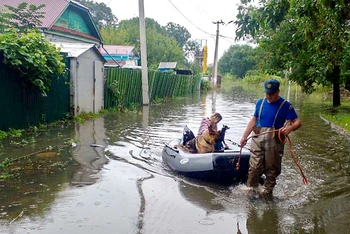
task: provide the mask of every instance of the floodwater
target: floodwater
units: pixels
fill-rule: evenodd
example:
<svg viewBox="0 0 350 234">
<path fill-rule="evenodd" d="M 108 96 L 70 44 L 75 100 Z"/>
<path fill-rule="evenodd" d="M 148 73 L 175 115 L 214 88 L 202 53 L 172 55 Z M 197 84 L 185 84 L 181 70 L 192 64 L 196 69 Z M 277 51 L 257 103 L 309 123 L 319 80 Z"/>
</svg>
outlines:
<svg viewBox="0 0 350 234">
<path fill-rule="evenodd" d="M 23 234 L 56 234 L 60 233 L 89 234 L 131 234 L 135 233 L 160 234 L 188 234 L 285 233 L 350 233 L 350 160 L 349 137 L 332 128 L 319 117 L 306 97 L 294 91 L 281 93 L 282 96 L 288 96 L 294 105 L 303 123 L 302 128 L 290 135 L 293 144 L 292 148 L 310 184 L 304 186 L 299 170 L 294 163 L 286 145 L 282 171 L 274 191 L 274 200 L 268 202 L 262 198 L 247 194 L 245 185 L 236 185 L 226 186 L 188 179 L 173 173 L 163 164 L 161 154 L 164 144 L 174 138 L 181 137 L 184 124 L 196 132 L 203 117 L 208 116 L 213 112 L 220 112 L 224 119 L 219 123 L 230 126 L 225 138 L 238 142 L 253 112 L 256 98 L 263 96 L 261 92 L 248 92 L 240 87 L 232 87 L 212 92 L 206 95 L 177 99 L 165 104 L 153 105 L 142 110 L 111 115 L 81 124 L 61 126 L 42 132 L 34 133 L 36 142 L 24 147 L 16 147 L 13 141 L 10 146 L 4 145 L 0 153 L 0 163 L 5 157 L 16 159 L 8 169 L 16 176 L 10 180 L 0 181 L 0 233 Z"/>
</svg>

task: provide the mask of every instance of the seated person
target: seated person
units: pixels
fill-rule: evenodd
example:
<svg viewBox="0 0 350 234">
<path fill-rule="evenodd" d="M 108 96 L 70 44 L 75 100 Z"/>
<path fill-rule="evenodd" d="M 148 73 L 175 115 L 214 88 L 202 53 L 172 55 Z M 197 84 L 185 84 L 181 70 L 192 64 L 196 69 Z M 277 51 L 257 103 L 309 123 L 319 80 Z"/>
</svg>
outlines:
<svg viewBox="0 0 350 234">
<path fill-rule="evenodd" d="M 216 131 L 210 127 L 209 127 L 208 131 L 204 131 L 202 135 L 195 137 L 191 130 L 189 130 L 186 125 L 184 131 L 183 145 L 179 146 L 184 149 L 186 151 L 192 153 L 208 153 L 218 151 L 223 151 L 222 147 L 222 142 L 225 146 L 224 150 L 225 149 L 228 149 L 225 144 L 224 141 L 225 133 L 228 128 L 229 130 L 229 126 L 224 125 L 222 129 L 218 131 Z M 221 143 L 218 147 L 219 148 L 215 149 L 215 145 L 218 145 L 218 143 Z"/>
<path fill-rule="evenodd" d="M 228 127 L 224 125 L 222 130 L 220 131 L 217 130 L 217 124 L 222 120 L 222 116 L 218 113 L 214 113 L 210 118 L 203 118 L 200 125 L 197 135 L 197 138 L 202 136 L 205 134 L 207 135 L 210 130 L 211 134 L 208 135 L 213 135 L 213 131 L 219 133 L 215 138 L 214 150 L 216 151 L 221 150 L 223 149 L 223 145 L 225 146 L 224 149 L 228 149 L 224 141 L 225 133 L 227 129 L 230 129 Z M 191 131 L 186 125 L 184 129 L 183 140 L 183 145 L 185 145 L 191 140 L 195 138 L 195 137 L 192 131 Z M 196 148 L 193 145 L 193 140 L 192 143 L 192 148 Z"/>
<path fill-rule="evenodd" d="M 214 113 L 210 118 L 207 117 L 202 119 L 197 135 L 198 136 L 203 134 L 204 132 L 209 130 L 209 126 L 210 127 L 214 130 L 217 131 L 217 124 L 222 120 L 222 116 L 218 113 Z"/>
<path fill-rule="evenodd" d="M 211 115 L 209 119 L 208 117 L 202 119 L 197 135 L 198 136 L 202 135 L 205 131 L 208 131 L 210 127 L 216 131 L 219 129 L 217 129 L 217 125 L 222 119 L 222 118 L 221 114 L 217 113 L 215 113 Z M 228 148 L 224 142 L 225 131 L 221 132 L 221 139 L 217 141 L 215 145 L 214 146 L 216 151 L 219 150 L 220 150 L 223 148 L 223 144 L 225 145 L 225 149 Z"/>
</svg>

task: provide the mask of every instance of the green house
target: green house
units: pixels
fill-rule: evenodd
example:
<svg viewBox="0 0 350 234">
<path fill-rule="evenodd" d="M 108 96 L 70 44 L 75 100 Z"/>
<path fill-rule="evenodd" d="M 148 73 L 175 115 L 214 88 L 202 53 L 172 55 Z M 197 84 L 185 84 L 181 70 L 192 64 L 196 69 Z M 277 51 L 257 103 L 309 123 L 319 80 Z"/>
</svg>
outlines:
<svg viewBox="0 0 350 234">
<path fill-rule="evenodd" d="M 44 18 L 41 20 L 43 24 L 39 27 L 42 31 L 47 39 L 52 42 L 71 42 L 88 43 L 98 45 L 102 44 L 102 38 L 97 28 L 92 19 L 89 9 L 81 4 L 71 0 L 0 0 L 0 7 L 2 10 L 7 9 L 3 6 L 8 5 L 14 7 L 18 7 L 19 4 L 26 2 L 30 5 L 38 6 L 42 4 L 46 5 L 40 10 L 44 14 Z"/>
</svg>

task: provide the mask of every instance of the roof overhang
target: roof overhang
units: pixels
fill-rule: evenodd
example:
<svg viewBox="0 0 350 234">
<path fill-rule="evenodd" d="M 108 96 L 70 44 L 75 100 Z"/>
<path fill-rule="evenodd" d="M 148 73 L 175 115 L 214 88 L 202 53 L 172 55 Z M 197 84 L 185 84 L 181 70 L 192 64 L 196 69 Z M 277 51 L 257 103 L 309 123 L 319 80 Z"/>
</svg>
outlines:
<svg viewBox="0 0 350 234">
<path fill-rule="evenodd" d="M 92 49 L 96 51 L 96 52 L 99 56 L 103 62 L 106 62 L 105 58 L 102 55 L 98 49 L 95 44 L 80 43 L 76 43 L 58 42 L 50 42 L 53 44 L 58 48 L 60 48 L 60 52 L 66 53 L 67 55 L 67 57 L 76 58 L 77 58 L 81 55 L 87 51 L 92 48 Z"/>
</svg>

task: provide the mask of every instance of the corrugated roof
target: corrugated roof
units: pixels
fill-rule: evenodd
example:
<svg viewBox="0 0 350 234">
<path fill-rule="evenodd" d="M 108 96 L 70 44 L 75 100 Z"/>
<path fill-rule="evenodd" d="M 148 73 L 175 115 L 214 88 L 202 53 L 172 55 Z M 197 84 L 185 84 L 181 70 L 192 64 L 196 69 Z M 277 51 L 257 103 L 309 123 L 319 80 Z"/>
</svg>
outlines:
<svg viewBox="0 0 350 234">
<path fill-rule="evenodd" d="M 177 62 L 160 62 L 159 67 L 158 65 L 158 69 L 162 69 L 167 68 L 172 69 L 176 68 Z"/>
<path fill-rule="evenodd" d="M 45 7 L 43 7 L 40 11 L 44 13 L 45 18 L 41 19 L 42 23 L 42 28 L 51 28 L 51 27 L 56 21 L 68 6 L 70 2 L 70 0 L 0 0 L 0 5 L 8 5 L 13 7 L 17 7 L 20 4 L 24 2 L 28 2 L 28 5 L 33 5 L 38 6 L 45 3 Z"/>
<path fill-rule="evenodd" d="M 20 3 L 26 2 L 30 5 L 34 5 L 38 6 L 42 4 L 46 5 L 39 11 L 43 12 L 45 17 L 41 19 L 42 25 L 38 28 L 47 29 L 51 29 L 54 24 L 68 7 L 70 5 L 74 5 L 76 8 L 81 9 L 87 13 L 90 19 L 95 31 L 98 40 L 102 41 L 102 38 L 92 19 L 91 14 L 89 9 L 81 4 L 72 0 L 0 0 L 0 8 L 4 5 L 8 5 L 13 7 L 17 7 Z M 80 36 L 87 37 L 90 35 L 82 34 Z M 97 38 L 92 37 L 93 40 Z M 77 33 L 72 33 L 75 34 Z"/>
<path fill-rule="evenodd" d="M 101 54 L 106 55 L 108 54 L 104 51 L 106 50 L 110 55 L 128 55 L 132 53 L 133 51 L 136 55 L 137 53 L 137 52 L 134 46 L 115 45 L 114 45 L 103 45 L 103 49 L 101 46 L 99 50 L 100 50 Z"/>
<path fill-rule="evenodd" d="M 98 50 L 94 44 L 80 43 L 76 43 L 58 42 L 50 42 L 61 49 L 60 51 L 64 53 L 67 53 L 69 58 L 70 57 L 76 58 L 78 57 L 85 52 L 90 49 L 94 47 L 99 54 L 100 54 Z M 102 54 L 101 57 L 103 58 Z"/>
</svg>

